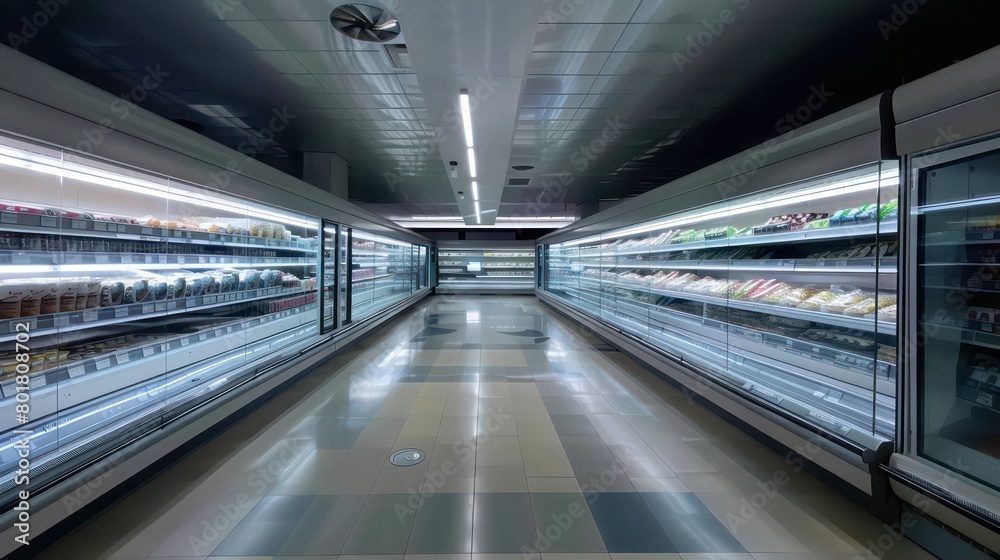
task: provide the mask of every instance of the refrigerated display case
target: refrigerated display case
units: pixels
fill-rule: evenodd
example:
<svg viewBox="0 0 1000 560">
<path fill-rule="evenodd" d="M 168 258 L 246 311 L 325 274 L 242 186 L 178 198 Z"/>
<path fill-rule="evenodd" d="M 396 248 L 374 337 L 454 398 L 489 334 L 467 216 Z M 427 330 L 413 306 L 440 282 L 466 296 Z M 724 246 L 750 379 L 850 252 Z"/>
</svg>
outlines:
<svg viewBox="0 0 1000 560">
<path fill-rule="evenodd" d="M 1000 138 L 959 147 L 911 160 L 911 188 L 905 198 L 909 217 L 906 251 L 908 262 L 905 288 L 912 301 L 906 316 L 906 344 L 901 353 L 907 365 L 907 416 L 901 446 L 904 456 L 893 460 L 893 466 L 906 476 L 909 482 L 957 505 L 993 531 L 1000 526 L 1000 263 Z M 976 536 L 982 543 L 996 547 L 1000 542 L 994 532 L 991 537 Z M 954 525 L 965 531 L 979 532 L 960 522 Z"/>
<path fill-rule="evenodd" d="M 308 215 L 247 200 L 190 183 L 0 135 L 0 245 L 0 500 L 13 499 L 20 487 L 16 475 L 23 447 L 31 452 L 31 474 L 52 475 L 183 415 L 309 348 L 340 339 L 318 336 L 360 321 L 419 292 L 417 266 L 422 246 L 360 232 Z M 353 234 L 357 249 L 351 264 L 348 241 Z M 350 316 L 347 299 L 349 285 L 356 304 Z M 374 286 L 376 278 L 363 270 L 377 270 L 385 280 Z M 345 281 L 354 266 L 355 282 Z"/>
<path fill-rule="evenodd" d="M 670 358 L 732 388 L 749 399 L 767 402 L 803 423 L 871 449 L 895 436 L 897 316 L 898 194 L 898 163 L 886 162 L 856 168 L 613 229 L 607 232 L 545 246 L 543 289 L 586 314 L 644 342 Z"/>
<path fill-rule="evenodd" d="M 28 440 L 34 469 L 73 457 L 147 420 L 175 412 L 238 381 L 240 368 L 267 356 L 271 358 L 318 332 L 317 278 L 319 261 L 318 220 L 301 214 L 262 205 L 176 181 L 4 137 L 0 142 L 0 181 L 4 186 L 0 208 L 0 430 L 5 436 L 0 446 L 0 492 L 10 491 L 19 457 L 14 442 Z M 18 404 L 29 404 L 29 413 L 16 412 Z"/>
<path fill-rule="evenodd" d="M 374 314 L 390 306 L 418 290 L 418 272 L 417 259 L 419 254 L 417 246 L 354 229 L 352 233 L 351 256 L 351 321 L 358 321 Z"/>
<path fill-rule="evenodd" d="M 530 242 L 523 243 L 498 241 L 489 243 L 481 242 L 475 244 L 467 242 L 439 242 L 438 266 L 437 271 L 439 292 L 473 292 L 485 290 L 495 290 L 530 293 L 533 289 L 535 274 L 535 252 L 534 243 Z"/>
</svg>

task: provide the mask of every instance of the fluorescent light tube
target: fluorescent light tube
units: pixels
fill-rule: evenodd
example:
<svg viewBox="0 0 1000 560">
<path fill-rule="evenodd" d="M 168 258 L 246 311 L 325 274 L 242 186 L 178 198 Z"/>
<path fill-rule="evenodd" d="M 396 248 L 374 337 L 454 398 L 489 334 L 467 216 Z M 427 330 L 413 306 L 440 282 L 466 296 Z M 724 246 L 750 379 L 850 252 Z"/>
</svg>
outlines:
<svg viewBox="0 0 1000 560">
<path fill-rule="evenodd" d="M 481 214 L 479 201 L 477 200 L 478 201 L 474 201 L 475 207 L 475 209 L 477 216 Z"/>
<path fill-rule="evenodd" d="M 475 179 L 477 175 L 476 168 L 475 153 L 474 148 L 468 148 L 468 154 L 470 177 Z"/>
<path fill-rule="evenodd" d="M 473 196 L 474 200 L 478 202 L 479 198 L 478 188 L 478 184 L 477 181 L 472 181 L 471 186 L 472 184 L 472 188 Z"/>
<path fill-rule="evenodd" d="M 474 147 L 473 139 L 473 135 L 471 117 L 471 111 L 468 91 L 464 89 L 460 90 L 460 105 L 463 122 L 463 126 L 468 149 Z"/>
</svg>

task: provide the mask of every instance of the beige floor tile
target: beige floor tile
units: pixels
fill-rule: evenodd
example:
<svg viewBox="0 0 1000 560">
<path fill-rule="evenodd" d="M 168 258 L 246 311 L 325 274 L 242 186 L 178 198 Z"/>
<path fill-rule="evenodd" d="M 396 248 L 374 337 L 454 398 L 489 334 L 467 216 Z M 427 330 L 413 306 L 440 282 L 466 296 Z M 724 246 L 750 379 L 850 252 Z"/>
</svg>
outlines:
<svg viewBox="0 0 1000 560">
<path fill-rule="evenodd" d="M 517 436 L 488 436 L 479 440 L 476 459 L 477 467 L 486 466 L 523 466 L 519 442 Z"/>
<path fill-rule="evenodd" d="M 536 383 L 526 382 L 517 382 L 515 383 L 508 383 L 509 396 L 540 396 Z"/>
<path fill-rule="evenodd" d="M 756 560 L 753 555 L 745 553 L 680 553 L 681 560 Z"/>
<path fill-rule="evenodd" d="M 399 434 L 398 438 L 408 438 L 412 437 L 421 438 L 425 437 L 436 438 L 440 424 L 442 419 L 442 415 L 432 414 L 412 414 L 407 417 Z"/>
<path fill-rule="evenodd" d="M 637 492 L 690 492 L 690 489 L 686 486 L 677 478 L 640 478 L 628 477 Z"/>
<path fill-rule="evenodd" d="M 526 474 L 532 477 L 574 477 L 574 472 L 567 456 L 562 446 L 539 446 L 521 445 L 521 452 Z"/>
<path fill-rule="evenodd" d="M 509 385 L 506 381 L 502 382 L 485 382 L 480 384 L 480 396 L 483 397 L 487 396 L 496 397 L 504 396 L 508 397 L 510 396 Z"/>
<path fill-rule="evenodd" d="M 436 395 L 418 396 L 413 406 L 410 411 L 411 415 L 418 414 L 430 414 L 443 415 L 447 400 L 447 394 L 443 395 Z"/>
<path fill-rule="evenodd" d="M 451 386 L 451 382 L 425 382 L 421 388 L 418 396 L 422 397 L 427 396 L 446 396 L 449 394 Z"/>
<path fill-rule="evenodd" d="M 474 395 L 457 395 L 453 393 L 448 397 L 444 411 L 444 416 L 478 416 L 479 401 L 478 397 Z"/>
<path fill-rule="evenodd" d="M 680 555 L 675 553 L 646 554 L 644 553 L 613 553 L 611 556 L 612 560 L 682 560 Z"/>
<path fill-rule="evenodd" d="M 740 493 L 740 491 L 730 480 L 720 473 L 681 473 L 676 476 L 693 492 L 700 493 Z"/>
<path fill-rule="evenodd" d="M 484 467 L 480 466 L 476 468 L 475 493 L 510 492 L 528 492 L 525 470 L 521 467 L 502 466 L 498 467 Z"/>
<path fill-rule="evenodd" d="M 541 553 L 541 560 L 611 560 L 612 557 L 606 553 Z"/>
<path fill-rule="evenodd" d="M 529 491 L 533 493 L 583 493 L 578 480 L 574 477 L 528 477 L 527 480 Z"/>
<path fill-rule="evenodd" d="M 752 553 L 759 552 L 809 553 L 809 549 L 791 533 L 765 511 L 750 504 L 742 494 L 710 493 L 702 494 L 698 493 L 698 497 L 723 525 L 731 532 L 747 551 Z"/>
</svg>

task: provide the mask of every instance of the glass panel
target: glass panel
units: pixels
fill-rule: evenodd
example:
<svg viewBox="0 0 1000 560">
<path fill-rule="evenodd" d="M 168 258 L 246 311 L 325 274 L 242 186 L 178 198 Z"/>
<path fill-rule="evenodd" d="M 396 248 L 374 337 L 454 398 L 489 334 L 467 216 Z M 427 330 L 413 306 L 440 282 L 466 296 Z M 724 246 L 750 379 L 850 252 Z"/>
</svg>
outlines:
<svg viewBox="0 0 1000 560">
<path fill-rule="evenodd" d="M 322 291 L 323 327 L 325 333 L 336 329 L 338 325 L 337 302 L 338 285 L 337 280 L 338 248 L 338 226 L 328 222 L 324 222 L 323 243 L 323 282 Z"/>
<path fill-rule="evenodd" d="M 101 437 L 110 445 L 193 406 L 254 371 L 239 366 L 280 358 L 284 350 L 318 332 L 316 277 L 318 269 L 318 223 L 304 216 L 258 205 L 200 188 L 115 165 L 4 140 L 0 141 L 0 184 L 18 186 L 4 191 L 0 214 L 0 404 L 8 412 L 0 422 L 0 484 L 9 481 L 18 457 L 12 443 L 28 438 L 34 469 L 52 461 L 81 460 L 102 448 L 91 443 Z M 16 394 L 30 389 L 30 405 L 23 424 L 15 423 Z M 31 435 L 13 437 L 13 429 L 26 429 Z"/>
<path fill-rule="evenodd" d="M 352 320 L 357 321 L 374 314 L 409 296 L 412 292 L 414 273 L 412 259 L 412 245 L 355 229 L 352 233 Z"/>
<path fill-rule="evenodd" d="M 918 387 L 918 455 L 954 470 L 961 468 L 963 474 L 1000 490 L 1000 332 L 1000 269 L 996 263 L 1000 250 L 1000 150 L 923 170 L 914 210 L 917 220 L 917 340 L 915 361 Z"/>
<path fill-rule="evenodd" d="M 596 236 L 551 246 L 547 263 L 551 276 L 544 289 L 585 311 L 644 340 L 677 359 L 760 400 L 779 406 L 824 430 L 863 440 L 894 437 L 894 383 L 896 254 L 898 239 L 894 198 L 898 195 L 898 168 L 892 162 L 883 173 L 880 164 L 807 181 L 672 215 Z M 876 404 L 876 377 L 880 396 Z"/>
<path fill-rule="evenodd" d="M 346 326 L 351 320 L 349 315 L 350 295 L 351 284 L 348 276 L 351 272 L 352 268 L 349 255 L 350 245 L 351 229 L 345 226 L 339 226 L 337 258 L 338 266 L 338 284 L 339 288 L 338 307 L 338 326 Z"/>
</svg>

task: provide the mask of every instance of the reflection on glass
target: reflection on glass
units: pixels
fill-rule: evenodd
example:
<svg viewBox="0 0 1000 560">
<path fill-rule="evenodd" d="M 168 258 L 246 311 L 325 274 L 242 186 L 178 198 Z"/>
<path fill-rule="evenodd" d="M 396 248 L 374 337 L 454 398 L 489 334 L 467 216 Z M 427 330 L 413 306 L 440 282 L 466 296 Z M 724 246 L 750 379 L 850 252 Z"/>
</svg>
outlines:
<svg viewBox="0 0 1000 560">
<path fill-rule="evenodd" d="M 921 171 L 914 211 L 917 216 L 917 337 L 915 365 L 918 383 L 918 454 L 951 470 L 955 470 L 1000 490 L 1000 353 L 1000 276 L 996 258 L 1000 253 L 1000 152 L 992 152 Z"/>
<path fill-rule="evenodd" d="M 802 420 L 843 436 L 893 438 L 895 409 L 896 283 L 898 170 L 894 164 L 877 165 L 692 210 L 614 231 L 549 247 L 545 290 L 666 352 L 690 366 L 738 388 L 751 397 L 789 410 Z"/>
<path fill-rule="evenodd" d="M 352 233 L 351 260 L 352 287 L 351 304 L 351 319 L 357 321 L 370 316 L 406 298 L 414 292 L 416 274 L 412 244 L 394 240 L 355 229 Z"/>
<path fill-rule="evenodd" d="M 0 194 L 0 391 L 4 402 L 11 403 L 17 392 L 19 355 L 28 356 L 26 376 L 31 390 L 31 412 L 21 425 L 12 414 L 0 420 L 0 483 L 9 479 L 17 459 L 10 437 L 13 429 L 29 429 L 33 468 L 60 457 L 126 425 L 155 424 L 165 415 L 178 413 L 250 373 L 239 366 L 280 357 L 284 349 L 317 331 L 318 224 L 305 216 L 241 200 L 192 185 L 69 154 L 47 151 L 4 139 L 0 141 L 0 183 L 17 186 Z M 15 346 L 19 329 L 30 336 L 20 350 Z"/>
</svg>

